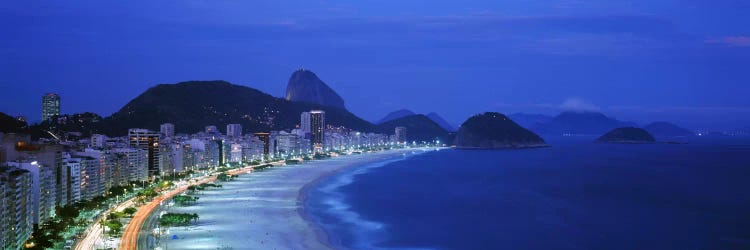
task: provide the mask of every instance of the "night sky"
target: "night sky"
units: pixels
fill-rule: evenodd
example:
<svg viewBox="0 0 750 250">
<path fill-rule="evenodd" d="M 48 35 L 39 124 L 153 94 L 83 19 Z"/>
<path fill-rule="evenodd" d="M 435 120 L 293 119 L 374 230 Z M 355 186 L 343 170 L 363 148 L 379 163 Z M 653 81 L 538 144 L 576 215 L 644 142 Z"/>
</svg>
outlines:
<svg viewBox="0 0 750 250">
<path fill-rule="evenodd" d="M 555 114 L 563 110 L 596 110 L 623 120 L 642 123 L 666 119 L 692 129 L 732 129 L 750 125 L 750 0 L 635 0 L 631 1 L 581 0 L 457 1 L 424 0 L 236 1 L 195 1 L 11 1 L 0 4 L 0 112 L 26 116 L 32 121 L 40 120 L 41 95 L 48 91 L 61 94 L 63 114 L 91 111 L 107 116 L 121 108 L 128 101 L 155 84 L 195 80 L 224 80 L 258 89 L 282 98 L 290 74 L 300 66 L 315 72 L 344 98 L 350 111 L 366 119 L 375 120 L 396 109 L 407 108 L 420 113 L 435 111 L 457 125 L 474 113 L 489 111 Z"/>
</svg>

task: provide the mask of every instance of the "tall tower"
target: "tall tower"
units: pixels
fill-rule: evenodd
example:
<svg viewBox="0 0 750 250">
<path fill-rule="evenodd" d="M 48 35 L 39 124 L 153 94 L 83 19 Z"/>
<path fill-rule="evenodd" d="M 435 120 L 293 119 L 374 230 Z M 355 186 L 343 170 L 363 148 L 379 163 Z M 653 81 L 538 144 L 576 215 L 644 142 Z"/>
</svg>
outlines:
<svg viewBox="0 0 750 250">
<path fill-rule="evenodd" d="M 325 111 L 318 110 L 310 111 L 310 128 L 311 140 L 314 148 L 322 148 L 324 143 L 325 137 Z"/>
<path fill-rule="evenodd" d="M 49 93 L 42 96 L 42 121 L 46 121 L 56 116 L 60 116 L 60 98 L 58 94 L 53 93 Z"/>
</svg>

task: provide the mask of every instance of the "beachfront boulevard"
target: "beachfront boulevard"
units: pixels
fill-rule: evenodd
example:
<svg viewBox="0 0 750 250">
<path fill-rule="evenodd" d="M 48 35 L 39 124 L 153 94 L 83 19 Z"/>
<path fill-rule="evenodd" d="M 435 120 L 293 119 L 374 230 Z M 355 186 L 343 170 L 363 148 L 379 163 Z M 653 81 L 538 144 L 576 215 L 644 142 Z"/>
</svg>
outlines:
<svg viewBox="0 0 750 250">
<path fill-rule="evenodd" d="M 183 193 L 191 187 L 216 181 L 218 175 L 210 175 L 199 179 L 188 182 L 188 184 L 179 186 L 172 190 L 168 191 L 142 206 L 138 208 L 138 212 L 136 212 L 130 222 L 124 230 L 119 249 L 149 249 L 148 243 L 142 239 L 139 243 L 139 238 L 144 239 L 150 230 L 143 231 L 141 230 L 144 225 L 150 218 L 153 211 L 166 201 L 181 193 Z M 234 175 L 245 173 L 251 171 L 254 166 L 248 166 L 246 167 L 227 171 L 227 174 Z M 277 164 L 283 164 L 283 161 L 278 162 L 268 163 L 272 165 Z"/>
<path fill-rule="evenodd" d="M 330 248 L 324 233 L 305 217 L 303 206 L 307 188 L 322 178 L 347 168 L 400 159 L 431 149 L 414 149 L 399 149 L 357 154 L 346 155 L 318 160 L 311 158 L 307 161 L 281 161 L 260 165 L 248 166 L 201 178 L 165 192 L 139 208 L 124 230 L 118 249 L 130 250 L 135 249 L 281 249 L 323 249 Z M 183 224 L 171 220 L 179 219 L 180 215 L 191 219 Z M 166 219 L 167 215 L 171 215 L 172 219 Z M 203 186 L 208 188 L 196 188 Z"/>
</svg>

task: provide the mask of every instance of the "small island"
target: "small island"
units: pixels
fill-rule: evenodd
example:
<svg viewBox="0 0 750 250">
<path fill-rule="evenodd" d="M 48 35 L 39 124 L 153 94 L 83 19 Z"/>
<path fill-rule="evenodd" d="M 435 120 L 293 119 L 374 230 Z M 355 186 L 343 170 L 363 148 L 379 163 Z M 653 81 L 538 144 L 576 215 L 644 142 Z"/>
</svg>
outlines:
<svg viewBox="0 0 750 250">
<path fill-rule="evenodd" d="M 621 128 L 617 128 L 605 134 L 596 140 L 596 142 L 607 143 L 639 144 L 648 143 L 652 143 L 656 142 L 655 138 L 651 134 L 645 130 L 640 128 L 630 127 L 623 127 Z"/>
<path fill-rule="evenodd" d="M 456 147 L 462 149 L 513 149 L 528 148 L 547 147 L 546 142 L 538 135 L 520 126 L 504 115 L 496 112 L 486 112 L 486 113 L 473 116 L 462 124 L 456 136 L 455 143 Z"/>
</svg>

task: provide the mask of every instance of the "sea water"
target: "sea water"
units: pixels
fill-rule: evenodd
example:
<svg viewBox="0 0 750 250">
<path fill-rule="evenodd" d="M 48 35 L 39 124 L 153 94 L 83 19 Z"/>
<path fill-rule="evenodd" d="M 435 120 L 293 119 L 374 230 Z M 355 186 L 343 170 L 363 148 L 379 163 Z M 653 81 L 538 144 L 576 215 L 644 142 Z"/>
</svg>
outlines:
<svg viewBox="0 0 750 250">
<path fill-rule="evenodd" d="M 305 211 L 315 223 L 327 233 L 328 240 L 337 248 L 360 249 L 750 249 L 750 140 L 733 138 L 693 139 L 687 144 L 658 144 L 626 145 L 593 143 L 593 138 L 568 138 L 549 141 L 552 147 L 526 150 L 443 150 L 352 168 L 325 179 L 309 190 Z"/>
</svg>

